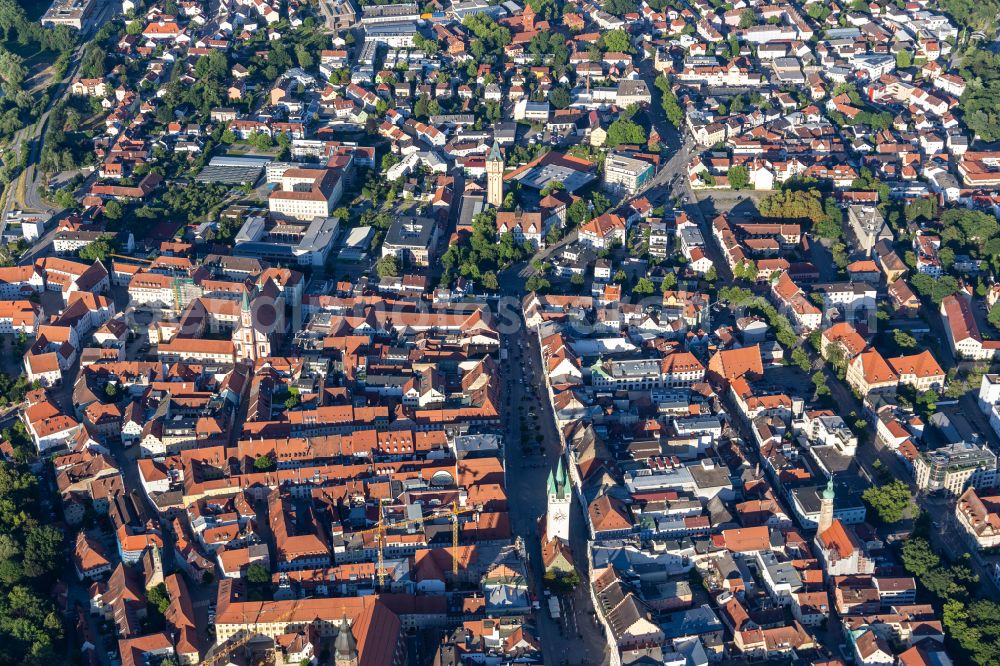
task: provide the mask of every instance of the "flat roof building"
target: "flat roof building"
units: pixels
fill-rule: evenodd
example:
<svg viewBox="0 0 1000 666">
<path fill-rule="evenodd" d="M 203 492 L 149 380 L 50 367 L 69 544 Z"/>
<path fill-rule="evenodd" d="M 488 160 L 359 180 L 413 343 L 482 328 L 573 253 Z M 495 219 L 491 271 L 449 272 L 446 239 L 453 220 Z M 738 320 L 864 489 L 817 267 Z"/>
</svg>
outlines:
<svg viewBox="0 0 1000 666">
<path fill-rule="evenodd" d="M 605 160 L 605 171 L 604 178 L 606 188 L 613 191 L 633 194 L 643 187 L 652 178 L 654 171 L 653 165 L 647 161 L 619 154 L 609 154 Z"/>
<path fill-rule="evenodd" d="M 437 242 L 438 226 L 433 218 L 406 216 L 398 217 L 386 234 L 382 250 L 382 257 L 393 255 L 406 265 L 417 266 L 428 266 L 433 256 L 433 249 Z"/>
<path fill-rule="evenodd" d="M 451 3 L 450 11 L 458 21 L 462 21 L 466 16 L 474 14 L 486 14 L 495 20 L 498 20 L 507 15 L 507 11 L 502 5 L 492 4 L 484 0 L 462 0 L 460 1 Z"/>
<path fill-rule="evenodd" d="M 59 25 L 65 25 L 78 30 L 82 30 L 93 11 L 95 0 L 55 0 L 39 21 L 46 27 L 55 27 Z"/>
<path fill-rule="evenodd" d="M 371 226 L 354 227 L 348 231 L 341 243 L 341 248 L 337 258 L 348 261 L 360 261 L 368 252 L 372 240 L 374 236 L 374 230 Z"/>
<path fill-rule="evenodd" d="M 384 23 L 410 22 L 415 23 L 419 18 L 419 6 L 415 3 L 401 3 L 399 4 L 373 5 L 365 6 L 362 11 L 361 24 L 367 27 L 373 25 Z"/>
<path fill-rule="evenodd" d="M 943 491 L 952 496 L 959 496 L 967 486 L 980 488 L 992 486 L 996 482 L 997 456 L 986 448 L 972 443 L 963 441 L 941 447 L 932 451 L 922 452 L 917 458 L 914 466 L 917 488 L 928 492 Z"/>
<path fill-rule="evenodd" d="M 265 168 L 273 161 L 268 157 L 238 156 L 216 156 L 200 171 L 196 178 L 197 182 L 237 185 L 248 183 L 252 185 L 257 182 Z"/>
<path fill-rule="evenodd" d="M 336 238 L 340 220 L 331 217 L 317 216 L 309 222 L 291 221 L 276 222 L 262 216 L 254 216 L 248 218 L 239 231 L 234 242 L 234 255 L 262 259 L 285 265 L 305 265 L 320 266 L 324 264 Z"/>
<path fill-rule="evenodd" d="M 394 48 L 412 48 L 415 44 L 415 38 L 418 33 L 416 22 L 379 22 L 365 26 L 365 43 L 383 43 Z"/>
</svg>

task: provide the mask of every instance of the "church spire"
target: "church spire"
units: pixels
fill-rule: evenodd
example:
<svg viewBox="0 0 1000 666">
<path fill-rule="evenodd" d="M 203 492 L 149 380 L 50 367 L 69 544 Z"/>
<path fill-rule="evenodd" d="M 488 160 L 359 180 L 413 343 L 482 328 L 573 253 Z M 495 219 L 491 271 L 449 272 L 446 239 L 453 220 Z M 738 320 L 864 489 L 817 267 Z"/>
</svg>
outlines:
<svg viewBox="0 0 1000 666">
<path fill-rule="evenodd" d="M 569 537 L 569 514 L 572 501 L 572 491 L 568 474 L 562 457 L 560 456 L 554 469 L 550 471 L 547 483 L 547 507 L 545 519 L 545 535 L 548 540 L 558 539 L 568 543 Z"/>
<path fill-rule="evenodd" d="M 550 471 L 548 478 L 547 485 L 548 495 L 561 499 L 568 497 L 570 489 L 568 476 L 564 467 L 562 457 L 560 456 L 555 469 Z"/>
<path fill-rule="evenodd" d="M 487 162 L 503 162 L 503 156 L 498 142 L 495 138 L 487 158 Z"/>
<path fill-rule="evenodd" d="M 357 649 L 357 642 L 353 634 L 351 626 L 345 614 L 340 623 L 334 645 L 335 651 L 335 666 L 357 666 L 359 657 Z"/>
<path fill-rule="evenodd" d="M 534 21 L 536 14 L 530 3 L 531 2 L 526 2 L 522 15 L 522 27 L 525 32 L 532 32 L 534 29 Z"/>
</svg>

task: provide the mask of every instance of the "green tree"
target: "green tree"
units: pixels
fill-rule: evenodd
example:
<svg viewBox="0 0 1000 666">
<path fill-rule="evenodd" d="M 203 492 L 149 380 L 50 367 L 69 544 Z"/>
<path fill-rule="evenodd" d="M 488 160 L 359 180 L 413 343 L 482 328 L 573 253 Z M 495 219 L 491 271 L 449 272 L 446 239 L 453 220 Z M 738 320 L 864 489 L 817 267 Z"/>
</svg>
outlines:
<svg viewBox="0 0 1000 666">
<path fill-rule="evenodd" d="M 1000 603 L 989 599 L 978 599 L 968 603 L 957 600 L 949 600 L 944 604 L 942 616 L 943 623 L 949 636 L 958 642 L 970 657 L 972 662 L 978 666 L 992 666 L 1000 662 Z"/>
<path fill-rule="evenodd" d="M 622 16 L 631 13 L 635 13 L 638 9 L 637 4 L 635 0 L 606 0 L 602 5 L 602 9 L 606 12 L 618 16 Z"/>
<path fill-rule="evenodd" d="M 826 197 L 823 202 L 824 218 L 814 223 L 812 231 L 818 237 L 832 241 L 836 241 L 840 239 L 842 235 L 842 212 L 836 201 L 833 197 Z"/>
<path fill-rule="evenodd" d="M 271 584 L 271 575 L 269 570 L 264 564 L 257 562 L 248 566 L 246 573 L 247 582 L 254 584 L 259 585 Z"/>
<path fill-rule="evenodd" d="M 674 93 L 669 79 L 665 76 L 661 74 L 655 79 L 655 85 L 659 90 L 661 94 L 661 105 L 668 121 L 676 128 L 680 128 L 684 118 L 684 112 L 675 93 Z"/>
<path fill-rule="evenodd" d="M 922 538 L 912 538 L 903 543 L 901 555 L 904 566 L 908 571 L 916 576 L 921 577 L 934 568 L 938 567 L 941 563 L 940 557 L 936 554 L 927 540 Z"/>
<path fill-rule="evenodd" d="M 80 249 L 78 253 L 79 258 L 86 261 L 94 261 L 98 260 L 105 261 L 109 256 L 115 252 L 111 235 L 103 235 L 95 241 Z"/>
<path fill-rule="evenodd" d="M 612 202 L 606 195 L 598 191 L 596 191 L 591 194 L 590 203 L 594 215 L 599 216 L 608 211 L 612 206 Z"/>
<path fill-rule="evenodd" d="M 109 200 L 104 207 L 104 214 L 108 219 L 116 221 L 121 219 L 123 215 L 123 206 L 116 200 Z"/>
<path fill-rule="evenodd" d="M 563 86 L 556 86 L 549 92 L 549 101 L 552 106 L 557 109 L 565 109 L 569 107 L 572 101 L 569 91 Z"/>
<path fill-rule="evenodd" d="M 968 590 L 957 581 L 951 570 L 945 567 L 937 567 L 928 571 L 920 578 L 920 582 L 933 594 L 937 597 L 943 599 L 947 599 L 966 596 Z"/>
<path fill-rule="evenodd" d="M 964 51 L 959 72 L 969 81 L 976 83 L 967 88 L 961 99 L 961 106 L 966 124 L 984 141 L 995 141 L 1000 138 L 1000 63 L 1000 57 L 989 50 L 977 47 L 970 47 Z M 995 15 L 1000 5 L 996 0 L 979 3 L 971 3 L 966 0 L 949 0 L 948 5 L 977 5 L 988 12 L 992 9 L 991 28 L 995 29 L 996 23 Z"/>
<path fill-rule="evenodd" d="M 653 283 L 648 277 L 642 277 L 637 282 L 633 289 L 633 293 L 640 296 L 651 295 L 656 291 Z"/>
<path fill-rule="evenodd" d="M 260 151 L 266 151 L 273 147 L 273 141 L 271 136 L 264 132 L 255 132 L 248 139 L 250 144 Z"/>
<path fill-rule="evenodd" d="M 955 251 L 951 248 L 947 246 L 943 246 L 939 249 L 938 256 L 942 266 L 945 271 L 950 271 L 955 261 Z"/>
<path fill-rule="evenodd" d="M 794 347 L 791 354 L 792 360 L 802 371 L 808 373 L 812 367 L 811 361 L 807 353 L 800 347 Z"/>
<path fill-rule="evenodd" d="M 299 66 L 303 69 L 307 70 L 313 67 L 314 60 L 308 48 L 303 43 L 295 46 L 295 56 Z"/>
<path fill-rule="evenodd" d="M 105 51 L 99 44 L 91 43 L 85 48 L 80 68 L 80 75 L 85 78 L 102 78 L 106 75 Z"/>
<path fill-rule="evenodd" d="M 420 119 L 427 119 L 429 115 L 429 98 L 425 95 L 421 95 L 414 104 L 413 110 L 414 116 Z"/>
<path fill-rule="evenodd" d="M 745 260 L 734 267 L 733 271 L 734 277 L 752 282 L 756 280 L 758 271 L 755 262 L 751 260 Z"/>
<path fill-rule="evenodd" d="M 898 329 L 895 329 L 892 334 L 893 335 L 893 339 L 896 345 L 903 349 L 911 349 L 917 347 L 917 341 L 913 336 L 906 332 Z"/>
<path fill-rule="evenodd" d="M 895 480 L 885 485 L 868 487 L 862 495 L 863 500 L 873 509 L 884 523 L 892 524 L 900 521 L 908 508 L 912 503 L 912 496 L 907 484 L 899 480 Z"/>
<path fill-rule="evenodd" d="M 275 467 L 274 461 L 269 455 L 262 454 L 254 459 L 254 469 L 259 472 L 265 472 L 272 471 Z"/>
<path fill-rule="evenodd" d="M 934 389 L 929 390 L 918 393 L 916 397 L 916 405 L 921 413 L 928 417 L 936 411 L 936 404 L 940 396 L 938 394 Z"/>
<path fill-rule="evenodd" d="M 379 277 L 398 277 L 400 270 L 399 263 L 395 255 L 390 254 L 381 258 L 376 265 L 376 272 Z"/>
<path fill-rule="evenodd" d="M 727 177 L 731 188 L 735 190 L 741 190 L 748 187 L 750 184 L 749 174 L 745 166 L 740 165 L 730 167 L 727 173 Z"/>
<path fill-rule="evenodd" d="M 11 90 L 19 88 L 26 78 L 28 71 L 21 56 L 0 47 L 0 77 L 3 81 Z"/>
<path fill-rule="evenodd" d="M 486 271 L 481 278 L 481 283 L 484 288 L 491 291 L 497 291 L 499 288 L 499 281 L 496 273 L 492 271 Z"/>
<path fill-rule="evenodd" d="M 550 282 L 543 277 L 536 274 L 530 276 L 525 284 L 525 288 L 529 291 L 534 292 L 546 292 L 551 286 Z"/>
<path fill-rule="evenodd" d="M 745 8 L 740 14 L 740 29 L 746 29 L 756 24 L 757 18 L 755 12 L 749 8 Z"/>
<path fill-rule="evenodd" d="M 988 321 L 995 327 L 1000 327 L 1000 302 L 996 302 L 990 309 L 988 315 Z"/>
<path fill-rule="evenodd" d="M 396 155 L 392 153 L 386 153 L 383 157 L 381 161 L 381 171 L 386 172 L 402 160 Z"/>
<path fill-rule="evenodd" d="M 23 552 L 24 574 L 30 578 L 35 578 L 45 576 L 59 569 L 63 558 L 63 540 L 62 533 L 54 527 L 49 525 L 33 526 L 27 531 L 27 540 Z"/>
<path fill-rule="evenodd" d="M 427 55 L 432 56 L 437 54 L 440 48 L 439 43 L 434 39 L 429 39 L 418 33 L 417 33 L 414 39 L 414 44 L 416 48 L 424 51 Z"/>
<path fill-rule="evenodd" d="M 640 125 L 630 120 L 618 119 L 610 125 L 607 132 L 606 145 L 611 149 L 623 144 L 627 144 L 640 145 L 646 143 L 646 132 Z"/>
<path fill-rule="evenodd" d="M 618 53 L 630 53 L 632 49 L 631 42 L 626 32 L 621 29 L 616 29 L 608 32 L 603 35 L 603 42 L 606 51 Z"/>
<path fill-rule="evenodd" d="M 475 37 L 470 46 L 470 50 L 476 60 L 482 62 L 487 55 L 498 57 L 502 56 L 504 47 L 511 43 L 511 35 L 509 29 L 501 26 L 493 19 L 484 13 L 467 15 L 463 20 L 463 24 Z"/>
<path fill-rule="evenodd" d="M 168 592 L 164 583 L 160 583 L 147 590 L 147 602 L 153 607 L 162 615 L 165 614 L 171 602 Z"/>
<path fill-rule="evenodd" d="M 65 546 L 63 532 L 48 523 L 52 518 L 41 509 L 40 492 L 48 493 L 48 488 L 38 483 L 38 477 L 25 465 L 0 460 L 0 631 L 3 635 L 0 658 L 3 663 L 20 663 L 38 666 L 44 663 L 63 663 L 63 630 L 61 620 L 51 599 L 51 587 L 65 565 Z M 22 422 L 18 421 L 1 436 L 13 446 L 16 459 L 26 459 L 22 452 L 33 446 Z M 4 381 L 0 394 L 12 398 L 12 387 Z M 0 16 L 4 10 L 0 0 Z"/>
<path fill-rule="evenodd" d="M 585 200 L 578 198 L 567 208 L 567 218 L 574 226 L 578 226 L 591 219 L 590 211 Z"/>
<path fill-rule="evenodd" d="M 906 201 L 904 208 L 904 216 L 907 221 L 914 221 L 920 219 L 924 219 L 930 221 L 936 219 L 937 215 L 937 199 L 933 197 L 921 197 Z"/>
<path fill-rule="evenodd" d="M 911 279 L 911 285 L 918 294 L 924 297 L 929 297 L 935 304 L 939 305 L 946 296 L 956 293 L 960 289 L 957 281 L 952 275 L 943 275 L 936 279 L 925 273 L 917 273 Z"/>
<path fill-rule="evenodd" d="M 543 581 L 545 587 L 557 595 L 563 595 L 572 593 L 580 583 L 581 580 L 578 572 L 574 571 L 576 570 L 567 573 L 555 571 L 549 571 L 544 574 Z"/>
<path fill-rule="evenodd" d="M 823 371 L 817 371 L 812 375 L 811 380 L 815 388 L 816 396 L 819 397 L 830 395 L 830 390 L 827 383 L 826 376 Z"/>
<path fill-rule="evenodd" d="M 901 49 L 896 55 L 896 66 L 900 69 L 905 69 L 911 67 L 913 63 L 912 57 L 909 51 L 905 49 Z"/>
<path fill-rule="evenodd" d="M 815 223 L 822 221 L 826 216 L 821 195 L 815 190 L 800 190 L 786 189 L 771 194 L 761 201 L 758 207 L 761 215 L 768 218 L 807 219 Z"/>
</svg>

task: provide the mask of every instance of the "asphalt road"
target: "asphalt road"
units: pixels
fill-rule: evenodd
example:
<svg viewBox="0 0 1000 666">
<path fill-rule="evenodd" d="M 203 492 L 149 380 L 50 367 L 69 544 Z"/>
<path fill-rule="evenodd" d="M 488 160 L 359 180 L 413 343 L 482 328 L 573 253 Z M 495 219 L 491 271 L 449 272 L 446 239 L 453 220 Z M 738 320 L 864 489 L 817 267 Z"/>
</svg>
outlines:
<svg viewBox="0 0 1000 666">
<path fill-rule="evenodd" d="M 563 612 L 558 621 L 553 620 L 546 609 L 543 584 L 543 568 L 539 538 L 539 518 L 544 516 L 547 502 L 546 483 L 548 475 L 562 453 L 561 444 L 540 373 L 540 360 L 537 340 L 532 332 L 526 330 L 522 323 L 513 333 L 503 334 L 502 341 L 510 356 L 504 363 L 504 425 L 507 488 L 513 533 L 523 539 L 528 560 L 529 585 L 532 593 L 541 603 L 541 609 L 535 613 L 539 639 L 542 645 L 546 664 L 558 665 L 563 663 L 582 666 L 603 666 L 608 660 L 606 643 L 595 619 L 587 583 L 581 583 L 573 594 L 561 599 Z M 582 581 L 589 581 L 589 564 L 587 558 L 587 533 L 579 504 L 575 501 L 571 512 L 570 545 Z M 500 277 L 505 296 L 518 297 L 523 280 L 518 275 L 526 266 L 520 265 L 509 270 Z M 523 417 L 525 429 L 520 428 Z"/>
<path fill-rule="evenodd" d="M 676 188 L 679 194 L 687 190 L 687 165 L 693 143 L 667 120 L 662 110 L 662 96 L 655 84 L 657 73 L 653 68 L 651 60 L 647 58 L 640 63 L 639 72 L 650 91 L 652 102 L 646 114 L 652 126 L 660 136 L 662 143 L 671 154 L 670 158 L 662 164 L 660 170 L 636 196 L 646 195 L 654 205 L 664 203 Z"/>
<path fill-rule="evenodd" d="M 510 355 L 505 365 L 504 427 L 508 493 L 513 532 L 524 540 L 529 563 L 529 578 L 532 591 L 542 603 L 542 609 L 536 612 L 539 638 L 548 664 L 570 664 L 584 666 L 603 666 L 609 662 L 608 646 L 597 620 L 589 590 L 588 534 L 579 502 L 575 498 L 571 513 L 570 546 L 583 583 L 570 595 L 561 600 L 562 616 L 555 622 L 545 609 L 542 584 L 543 569 L 539 539 L 539 519 L 546 511 L 546 479 L 563 451 L 541 373 L 541 357 L 537 336 L 523 327 L 523 319 L 517 331 L 503 335 L 502 342 Z M 704 217 L 687 185 L 686 170 L 691 142 L 682 140 L 677 130 L 667 122 L 660 109 L 659 92 L 653 84 L 655 74 L 650 67 L 643 75 L 655 97 L 648 117 L 672 155 L 646 187 L 634 196 L 647 196 L 654 205 L 668 204 L 675 194 L 684 197 L 686 210 L 708 230 Z M 525 261 L 499 274 L 500 290 L 503 296 L 519 298 L 523 295 L 525 279 L 535 272 L 530 261 Z M 536 254 L 532 259 L 543 260 L 576 239 L 575 230 L 556 244 Z M 537 435 L 543 438 L 540 452 Z M 521 427 L 522 417 L 525 423 L 524 432 Z"/>
<path fill-rule="evenodd" d="M 981 556 L 962 535 L 962 529 L 957 523 L 954 513 L 955 500 L 949 498 L 933 497 L 926 497 L 922 504 L 931 516 L 933 527 L 931 531 L 931 540 L 936 549 L 955 562 L 961 560 L 966 554 L 970 555 L 969 563 L 974 572 L 980 577 L 978 595 L 987 598 L 1000 598 L 1000 589 L 990 576 L 988 569 Z"/>
<path fill-rule="evenodd" d="M 27 166 L 9 185 L 0 215 L 0 236 L 5 229 L 8 213 L 17 209 L 47 213 L 53 212 L 52 208 L 38 196 L 39 175 L 36 166 L 42 149 L 44 134 L 50 113 L 58 101 L 65 95 L 70 84 L 76 76 L 82 63 L 83 50 L 89 42 L 89 38 L 107 21 L 122 10 L 120 0 L 104 0 L 98 2 L 97 8 L 86 31 L 81 35 L 79 44 L 73 52 L 67 72 L 50 98 L 48 106 L 34 124 L 24 128 L 17 133 L 12 145 L 29 145 L 29 154 Z"/>
</svg>

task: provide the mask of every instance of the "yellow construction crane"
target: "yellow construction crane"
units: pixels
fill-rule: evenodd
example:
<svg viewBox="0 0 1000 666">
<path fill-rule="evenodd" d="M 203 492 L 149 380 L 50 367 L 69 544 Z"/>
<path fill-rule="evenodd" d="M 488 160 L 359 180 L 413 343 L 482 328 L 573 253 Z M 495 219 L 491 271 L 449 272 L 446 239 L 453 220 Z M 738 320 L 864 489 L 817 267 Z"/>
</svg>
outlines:
<svg viewBox="0 0 1000 666">
<path fill-rule="evenodd" d="M 125 255 L 113 254 L 107 255 L 111 258 L 116 258 L 129 261 L 140 263 L 152 264 L 153 260 L 144 259 Z"/>
<path fill-rule="evenodd" d="M 361 535 L 372 534 L 377 544 L 378 562 L 376 570 L 380 589 L 384 587 L 386 574 L 384 560 L 385 533 L 388 528 L 404 527 L 411 524 L 422 523 L 426 520 L 431 520 L 444 516 L 432 516 L 406 520 L 390 523 L 385 523 L 380 509 L 379 519 L 376 527 L 359 533 Z M 481 511 L 482 507 L 478 505 L 472 508 L 459 509 L 457 501 L 452 501 L 451 510 L 447 515 L 452 525 L 452 574 L 457 576 L 458 568 L 459 515 Z M 239 649 L 247 644 L 257 635 L 245 629 L 243 635 L 212 656 L 208 657 L 202 662 L 202 666 L 220 666 L 228 661 L 229 656 Z M 271 622 L 279 623 L 291 618 L 295 611 L 294 607 L 288 612 Z"/>
<path fill-rule="evenodd" d="M 386 572 L 384 558 L 385 537 L 386 531 L 390 528 L 404 527 L 408 525 L 420 523 L 437 518 L 442 516 L 421 517 L 414 519 L 409 519 L 391 523 L 385 523 L 380 511 L 378 523 L 375 528 L 358 532 L 362 537 L 371 533 L 377 548 L 377 563 L 376 572 L 380 589 L 384 587 Z M 451 511 L 448 515 L 452 523 L 452 543 L 453 575 L 458 573 L 458 552 L 459 516 L 467 513 L 471 513 L 481 510 L 477 507 L 473 508 L 458 509 L 457 502 L 452 502 Z"/>
<path fill-rule="evenodd" d="M 377 548 L 377 556 L 378 560 L 376 570 L 380 590 L 384 585 L 386 574 L 384 560 L 385 533 L 388 528 L 402 527 L 413 524 L 422 523 L 425 518 L 410 519 L 386 524 L 383 519 L 380 508 L 380 514 L 376 527 L 371 529 L 360 532 L 360 535 L 372 534 Z"/>
<path fill-rule="evenodd" d="M 452 568 L 453 576 L 457 576 L 458 570 L 458 549 L 459 527 L 458 512 L 457 502 L 453 501 L 452 504 L 452 514 L 451 518 L 452 526 Z"/>
</svg>

